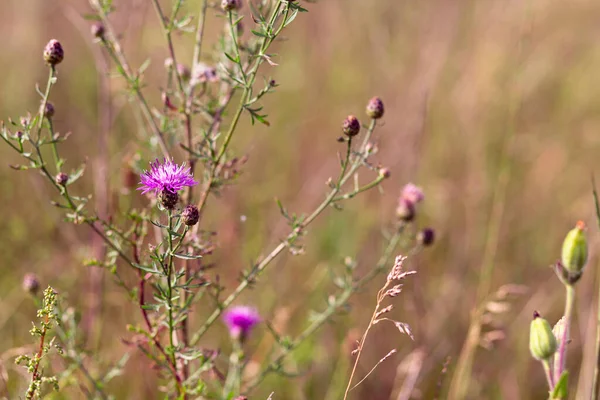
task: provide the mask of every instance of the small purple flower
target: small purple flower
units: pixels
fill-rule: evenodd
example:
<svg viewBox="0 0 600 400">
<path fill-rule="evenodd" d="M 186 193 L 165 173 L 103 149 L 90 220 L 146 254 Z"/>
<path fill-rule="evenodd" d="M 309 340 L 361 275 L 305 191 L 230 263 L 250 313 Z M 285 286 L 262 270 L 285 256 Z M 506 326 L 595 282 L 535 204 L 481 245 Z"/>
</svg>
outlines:
<svg viewBox="0 0 600 400">
<path fill-rule="evenodd" d="M 225 323 L 228 327 L 231 336 L 243 340 L 248 334 L 253 327 L 262 320 L 256 309 L 248 306 L 236 306 L 226 311 L 223 317 Z"/>
<path fill-rule="evenodd" d="M 190 167 L 186 167 L 185 164 L 179 165 L 175 164 L 172 160 L 165 159 L 162 164 L 156 159 L 154 163 L 150 163 L 151 167 L 150 171 L 144 171 L 141 175 L 141 181 L 138 190 L 142 190 L 142 195 L 153 190 L 157 195 L 164 191 L 175 193 L 187 186 L 193 186 L 198 183 L 193 178 L 191 174 Z"/>
<path fill-rule="evenodd" d="M 407 183 L 404 187 L 401 194 L 400 199 L 411 203 L 414 205 L 424 200 L 424 194 L 421 188 L 417 186 L 412 183 Z"/>
</svg>

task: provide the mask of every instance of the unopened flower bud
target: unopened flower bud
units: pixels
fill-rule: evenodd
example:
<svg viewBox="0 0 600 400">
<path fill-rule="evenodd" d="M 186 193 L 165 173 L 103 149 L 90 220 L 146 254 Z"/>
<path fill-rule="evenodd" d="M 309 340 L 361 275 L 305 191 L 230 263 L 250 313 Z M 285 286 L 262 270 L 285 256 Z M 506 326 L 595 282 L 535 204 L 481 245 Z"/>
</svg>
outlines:
<svg viewBox="0 0 600 400">
<path fill-rule="evenodd" d="M 536 310 L 533 317 L 530 328 L 530 343 L 529 345 L 532 356 L 537 360 L 549 360 L 557 350 L 558 344 L 548 321 L 540 317 L 540 315 Z"/>
<path fill-rule="evenodd" d="M 55 177 L 55 181 L 58 185 L 62 186 L 66 186 L 67 183 L 69 178 L 67 174 L 63 172 L 59 172 Z"/>
<path fill-rule="evenodd" d="M 360 129 L 361 126 L 359 121 L 355 116 L 351 115 L 344 120 L 342 128 L 343 128 L 343 132 L 346 136 L 351 137 L 355 136 L 359 133 Z"/>
<path fill-rule="evenodd" d="M 579 221 L 574 229 L 570 230 L 563 243 L 561 257 L 562 266 L 566 269 L 567 272 L 571 274 L 580 275 L 586 264 L 588 251 L 587 246 L 587 240 L 585 234 L 585 222 Z"/>
<path fill-rule="evenodd" d="M 429 228 L 425 228 L 418 233 L 416 238 L 418 243 L 424 246 L 429 246 L 433 244 L 435 240 L 435 232 L 433 229 Z"/>
<path fill-rule="evenodd" d="M 160 192 L 158 199 L 160 203 L 165 209 L 172 210 L 175 208 L 179 199 L 177 192 L 172 192 L 169 190 L 165 189 Z"/>
<path fill-rule="evenodd" d="M 187 81 L 190 79 L 191 75 L 190 69 L 186 66 L 182 64 L 178 64 L 177 67 L 177 72 L 183 81 Z"/>
<path fill-rule="evenodd" d="M 43 112 L 44 117 L 50 119 L 54 116 L 55 112 L 55 109 L 52 103 L 48 102 L 46 102 Z"/>
<path fill-rule="evenodd" d="M 22 282 L 22 286 L 25 291 L 31 294 L 35 294 L 38 292 L 40 284 L 38 279 L 36 275 L 32 273 L 27 273 L 24 277 Z"/>
<path fill-rule="evenodd" d="M 63 61 L 64 55 L 64 51 L 61 44 L 58 40 L 52 39 L 47 44 L 44 49 L 43 56 L 46 63 L 51 66 L 54 66 L 58 64 Z"/>
<path fill-rule="evenodd" d="M 373 119 L 379 119 L 383 116 L 384 112 L 384 105 L 382 101 L 379 97 L 373 97 L 369 102 L 366 108 L 366 112 L 369 117 Z"/>
<path fill-rule="evenodd" d="M 233 11 L 239 9 L 241 5 L 240 0 L 222 0 L 221 5 L 222 10 L 226 12 Z"/>
<path fill-rule="evenodd" d="M 413 202 L 401 198 L 399 201 L 398 206 L 396 210 L 396 214 L 399 219 L 406 222 L 409 222 L 413 220 L 415 215 L 415 207 Z"/>
<path fill-rule="evenodd" d="M 186 206 L 182 213 L 182 217 L 184 222 L 186 226 L 192 226 L 198 223 L 199 219 L 199 211 L 196 205 L 190 204 L 190 205 Z"/>
<path fill-rule="evenodd" d="M 105 28 L 103 24 L 98 22 L 94 24 L 90 28 L 92 36 L 98 39 L 103 39 L 105 34 Z"/>
<path fill-rule="evenodd" d="M 166 58 L 164 62 L 164 66 L 167 70 L 171 70 L 169 69 L 173 68 L 174 63 L 173 59 L 169 57 L 170 58 Z"/>
<path fill-rule="evenodd" d="M 384 168 L 380 168 L 378 172 L 380 177 L 387 179 L 388 178 L 391 176 L 391 172 L 389 168 L 383 167 Z"/>
</svg>

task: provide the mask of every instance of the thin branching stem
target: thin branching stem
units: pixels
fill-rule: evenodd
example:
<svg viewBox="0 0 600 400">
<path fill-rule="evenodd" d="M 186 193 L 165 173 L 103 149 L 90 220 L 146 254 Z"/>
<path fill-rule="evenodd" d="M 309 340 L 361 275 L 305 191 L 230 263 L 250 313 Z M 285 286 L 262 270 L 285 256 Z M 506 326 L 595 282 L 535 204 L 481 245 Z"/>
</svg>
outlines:
<svg viewBox="0 0 600 400">
<path fill-rule="evenodd" d="M 189 344 L 195 345 L 221 314 L 250 284 L 251 280 L 260 275 L 272 261 L 295 241 L 303 230 L 309 225 L 330 205 L 341 190 L 345 182 L 353 176 L 364 161 L 363 157 L 355 157 L 353 161 L 349 163 L 348 159 L 351 153 L 351 141 L 347 141 L 347 157 L 344 162 L 342 168 L 342 172 L 333 188 L 329 194 L 310 215 L 301 221 L 284 240 L 283 240 L 260 262 L 254 267 L 252 273 L 241 282 L 238 286 L 212 313 L 194 335 Z M 372 120 L 366 133 L 360 153 L 365 155 L 365 148 L 376 126 L 375 120 Z"/>
</svg>

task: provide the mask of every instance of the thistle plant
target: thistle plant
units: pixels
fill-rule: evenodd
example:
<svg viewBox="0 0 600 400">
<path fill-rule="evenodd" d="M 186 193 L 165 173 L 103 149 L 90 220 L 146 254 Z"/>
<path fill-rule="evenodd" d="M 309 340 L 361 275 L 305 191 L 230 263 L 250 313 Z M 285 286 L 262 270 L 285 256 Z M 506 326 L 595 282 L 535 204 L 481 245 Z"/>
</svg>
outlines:
<svg viewBox="0 0 600 400">
<path fill-rule="evenodd" d="M 135 67 L 123 49 L 121 35 L 112 24 L 113 1 L 91 0 L 91 36 L 111 61 L 115 73 L 125 84 L 127 97 L 141 117 L 140 130 L 144 135 L 135 144 L 136 156 L 127 167 L 134 175 L 139 189 L 126 194 L 130 204 L 145 204 L 125 210 L 114 209 L 106 216 L 96 211 L 93 197 L 74 184 L 84 177 L 85 166 L 69 169 L 70 161 L 62 157 L 62 144 L 69 136 L 56 131 L 52 120 L 61 112 L 59 103 L 50 103 L 53 88 L 58 82 L 60 63 L 70 61 L 59 40 L 51 40 L 42 53 L 50 73 L 38 112 L 0 126 L 0 138 L 24 159 L 23 164 L 10 166 L 17 170 L 38 170 L 56 194 L 50 203 L 63 213 L 67 222 L 86 226 L 102 240 L 107 250 L 99 257 L 88 257 L 84 265 L 102 269 L 122 291 L 124 300 L 134 303 L 138 313 L 128 321 L 125 355 L 107 369 L 95 357 L 83 357 L 91 351 L 76 343 L 75 336 L 89 334 L 78 330 L 73 311 L 56 313 L 58 341 L 69 350 L 63 360 L 69 371 L 78 370 L 87 383 L 76 384 L 64 373 L 64 382 L 82 391 L 89 398 L 110 398 L 105 383 L 122 371 L 131 353 L 141 353 L 148 358 L 148 370 L 156 372 L 156 391 L 164 391 L 164 398 L 201 398 L 232 399 L 251 395 L 270 375 L 287 378 L 303 371 L 289 371 L 289 362 L 295 351 L 324 325 L 347 307 L 351 297 L 386 270 L 393 255 L 400 246 L 412 255 L 435 240 L 433 229 L 415 230 L 417 206 L 425 198 L 420 187 L 407 184 L 399 198 L 397 216 L 384 236 L 385 245 L 378 262 L 365 273 L 357 273 L 358 262 L 349 256 L 332 279 L 333 288 L 321 309 L 313 312 L 299 333 L 277 331 L 267 315 L 250 306 L 239 306 L 239 297 L 260 280 L 283 254 L 301 255 L 314 222 L 332 210 L 343 210 L 346 203 L 361 194 L 379 188 L 393 176 L 390 170 L 374 158 L 377 153 L 375 133 L 384 114 L 384 102 L 376 96 L 367 103 L 364 117 L 347 116 L 329 137 L 340 144 L 340 169 L 326 182 L 323 200 L 314 208 L 295 214 L 277 200 L 277 206 L 289 229 L 276 245 L 257 254 L 235 287 L 228 287 L 220 281 L 218 252 L 234 250 L 218 248 L 212 239 L 213 226 L 205 214 L 220 211 L 219 202 L 209 203 L 234 184 L 244 168 L 246 159 L 232 148 L 244 116 L 253 124 L 271 125 L 261 101 L 279 86 L 266 72 L 278 65 L 271 47 L 280 43 L 282 33 L 305 9 L 295 0 L 256 0 L 243 4 L 239 1 L 224 1 L 216 6 L 204 0 L 196 19 L 183 13 L 183 0 L 174 0 L 166 11 L 162 2 L 151 0 L 168 54 L 162 90 L 151 93 L 142 90 L 148 63 Z M 259 329 L 270 335 L 275 346 L 252 375 L 246 372 L 251 333 Z M 210 14 L 223 23 L 223 30 L 212 56 L 206 55 L 205 26 Z M 229 356 L 205 337 L 208 331 L 220 322 L 228 328 L 232 349 Z M 33 392 L 36 396 L 44 379 L 37 368 L 46 348 L 44 344 L 49 325 L 41 327 L 41 354 L 26 360 L 33 369 Z M 194 32 L 191 64 L 184 63 L 184 54 L 176 52 L 176 37 Z M 387 279 L 383 299 L 400 290 L 398 284 L 388 290 L 386 286 L 405 275 Z M 244 12 L 247 3 L 254 28 L 244 36 L 242 24 L 250 19 Z M 383 321 L 380 310 L 373 322 Z M 30 282 L 27 286 L 32 293 L 35 286 Z"/>
</svg>

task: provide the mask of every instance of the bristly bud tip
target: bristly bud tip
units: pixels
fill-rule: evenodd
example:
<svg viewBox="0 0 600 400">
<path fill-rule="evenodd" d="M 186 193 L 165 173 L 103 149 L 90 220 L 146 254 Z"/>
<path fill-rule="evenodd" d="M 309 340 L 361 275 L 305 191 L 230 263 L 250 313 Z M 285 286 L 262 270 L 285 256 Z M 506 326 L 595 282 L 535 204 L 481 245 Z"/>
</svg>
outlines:
<svg viewBox="0 0 600 400">
<path fill-rule="evenodd" d="M 434 243 L 435 239 L 435 231 L 431 228 L 426 228 L 422 230 L 417 234 L 417 242 L 423 246 L 428 247 L 426 246 L 430 246 Z"/>
<path fill-rule="evenodd" d="M 349 115 L 344 121 L 342 126 L 343 132 L 346 136 L 350 137 L 354 137 L 355 136 L 359 133 L 361 126 L 359 120 L 353 115 Z"/>
<path fill-rule="evenodd" d="M 221 2 L 221 6 L 222 10 L 226 12 L 238 10 L 241 6 L 241 0 L 222 0 Z"/>
<path fill-rule="evenodd" d="M 92 25 L 90 29 L 91 33 L 94 38 L 100 39 L 104 39 L 105 32 L 105 28 L 103 24 L 99 22 L 97 22 Z"/>
<path fill-rule="evenodd" d="M 391 172 L 389 168 L 383 167 L 381 168 L 380 168 L 378 172 L 380 177 L 386 179 L 390 177 L 391 176 Z"/>
<path fill-rule="evenodd" d="M 55 181 L 57 185 L 65 187 L 69 178 L 67 174 L 63 172 L 59 172 L 55 177 Z"/>
<path fill-rule="evenodd" d="M 47 44 L 44 49 L 43 53 L 43 57 L 46 63 L 51 66 L 54 66 L 62 62 L 64 58 L 64 51 L 62 46 L 60 42 L 55 39 L 51 39 Z"/>
<path fill-rule="evenodd" d="M 366 108 L 366 112 L 369 117 L 373 119 L 379 119 L 383 116 L 384 112 L 384 105 L 382 101 L 379 97 L 373 97 L 368 103 Z"/>
<path fill-rule="evenodd" d="M 415 216 L 415 208 L 414 203 L 405 199 L 401 198 L 396 209 L 396 215 L 401 221 L 409 222 L 413 220 Z"/>
<path fill-rule="evenodd" d="M 40 285 L 37 275 L 33 273 L 27 273 L 23 278 L 22 284 L 23 290 L 24 290 L 28 293 L 35 295 L 38 292 Z"/>
<path fill-rule="evenodd" d="M 49 102 L 46 102 L 44 108 L 43 113 L 44 117 L 49 118 L 47 119 L 52 119 L 55 114 L 55 108 L 53 104 Z"/>
<path fill-rule="evenodd" d="M 179 199 L 177 192 L 174 192 L 168 189 L 164 189 L 158 194 L 158 199 L 160 203 L 165 209 L 169 210 L 173 210 L 177 204 Z"/>
<path fill-rule="evenodd" d="M 199 219 L 199 212 L 198 207 L 192 204 L 186 206 L 182 213 L 182 217 L 184 222 L 186 226 L 192 226 L 198 223 Z"/>
</svg>

